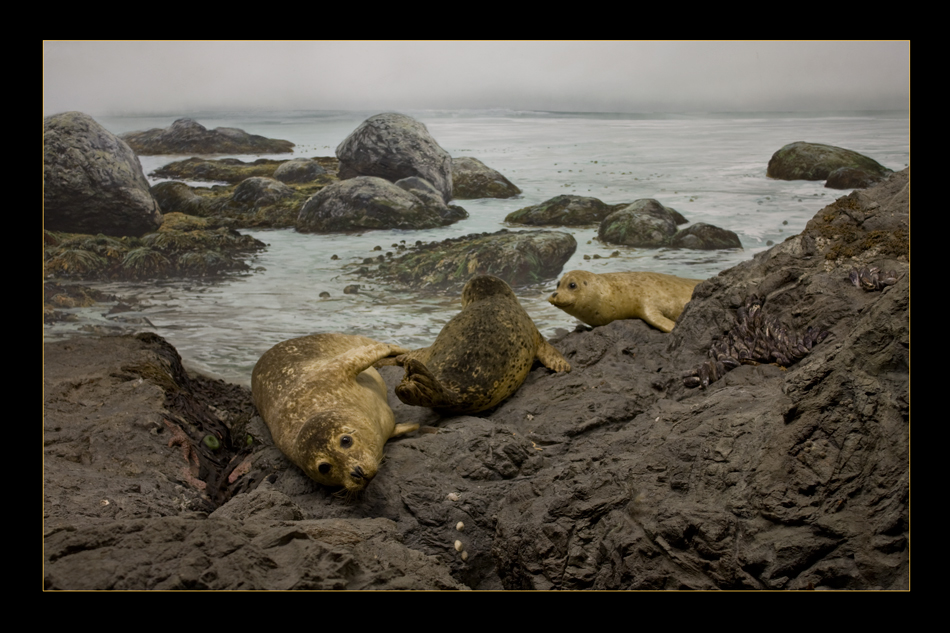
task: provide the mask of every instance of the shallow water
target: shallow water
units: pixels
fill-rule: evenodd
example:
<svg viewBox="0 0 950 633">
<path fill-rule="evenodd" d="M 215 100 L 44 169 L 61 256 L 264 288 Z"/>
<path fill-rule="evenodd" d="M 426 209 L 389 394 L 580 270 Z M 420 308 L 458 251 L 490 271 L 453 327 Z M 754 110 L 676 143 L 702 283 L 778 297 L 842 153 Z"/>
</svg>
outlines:
<svg viewBox="0 0 950 633">
<path fill-rule="evenodd" d="M 406 112 L 426 124 L 431 134 L 452 156 L 474 156 L 504 174 L 524 191 L 518 199 L 455 200 L 471 217 L 450 227 L 423 231 L 375 231 L 357 235 L 301 235 L 292 230 L 245 231 L 270 245 L 251 262 L 257 271 L 214 282 L 104 283 L 90 285 L 143 303 L 142 313 L 120 315 L 142 321 L 132 329 L 155 331 L 170 341 L 190 366 L 235 382 L 246 383 L 259 355 L 281 340 L 315 332 L 342 331 L 361 334 L 413 348 L 430 345 L 443 325 L 461 307 L 458 297 L 399 291 L 358 278 L 353 272 L 364 258 L 395 250 L 393 243 L 438 240 L 502 228 L 506 214 L 564 193 L 597 197 L 610 204 L 651 197 L 683 213 L 691 223 L 703 221 L 737 232 L 743 250 L 701 251 L 620 247 L 598 243 L 595 229 L 565 229 L 578 240 L 578 250 L 564 268 L 600 271 L 646 270 L 706 279 L 801 231 L 818 210 L 848 192 L 825 189 L 822 182 L 770 180 L 764 176 L 770 155 L 786 144 L 801 140 L 841 146 L 867 155 L 896 171 L 910 163 L 907 113 L 688 115 L 609 115 L 490 111 L 486 112 Z M 331 156 L 340 142 L 372 112 L 196 113 L 189 114 L 208 128 L 227 126 L 298 144 L 294 156 Z M 556 281 L 515 290 L 520 300 L 546 337 L 560 328 L 573 329 L 576 320 L 545 302 Z M 44 327 L 47 339 L 80 331 L 102 332 L 131 327 L 103 317 L 101 308 L 77 309 L 78 322 Z M 96 117 L 113 133 L 168 126 L 176 117 Z M 180 157 L 140 157 L 146 174 Z M 343 294 L 343 287 L 355 283 L 362 285 L 359 294 Z M 330 293 L 330 299 L 319 299 L 322 290 Z M 584 254 L 605 258 L 584 260 Z M 268 156 L 286 160 L 289 154 Z M 260 156 L 236 156 L 249 161 Z"/>
</svg>

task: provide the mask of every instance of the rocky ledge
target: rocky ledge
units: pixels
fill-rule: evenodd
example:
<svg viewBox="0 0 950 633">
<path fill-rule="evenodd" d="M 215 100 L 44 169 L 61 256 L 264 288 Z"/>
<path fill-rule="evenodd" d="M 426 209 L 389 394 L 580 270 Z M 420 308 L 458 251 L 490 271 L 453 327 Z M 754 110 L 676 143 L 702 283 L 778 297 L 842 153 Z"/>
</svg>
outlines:
<svg viewBox="0 0 950 633">
<path fill-rule="evenodd" d="M 871 188 L 848 195 L 818 212 L 802 233 L 699 285 L 672 333 L 664 334 L 635 319 L 591 329 L 582 326 L 551 341 L 573 365 L 571 373 L 555 374 L 537 365 L 517 394 L 486 415 L 440 418 L 429 410 L 404 406 L 391 392 L 402 370 L 382 367 L 397 422 L 419 421 L 420 431 L 391 441 L 379 474 L 361 497 L 347 501 L 309 480 L 274 448 L 246 389 L 186 374 L 173 348 L 156 336 L 75 339 L 44 345 L 44 584 L 47 589 L 321 589 L 325 588 L 626 589 L 909 589 L 909 168 Z M 704 388 L 687 388 L 683 377 L 708 359 L 717 342 L 734 328 L 748 296 L 755 294 L 771 320 L 799 332 L 810 326 L 829 333 L 789 367 L 745 362 Z M 865 267 L 889 271 L 887 284 L 852 284 L 850 272 Z"/>
</svg>

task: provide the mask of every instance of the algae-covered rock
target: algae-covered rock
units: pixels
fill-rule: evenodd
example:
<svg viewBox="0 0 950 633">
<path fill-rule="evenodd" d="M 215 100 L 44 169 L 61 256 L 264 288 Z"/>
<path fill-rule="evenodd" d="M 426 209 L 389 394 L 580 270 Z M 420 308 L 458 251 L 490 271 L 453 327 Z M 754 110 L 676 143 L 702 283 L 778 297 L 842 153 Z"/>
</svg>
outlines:
<svg viewBox="0 0 950 633">
<path fill-rule="evenodd" d="M 617 205 L 609 205 L 596 198 L 565 194 L 556 196 L 539 204 L 523 208 L 508 214 L 504 221 L 511 223 L 539 226 L 579 226 L 599 223 L 617 209 Z"/>
<path fill-rule="evenodd" d="M 106 130 L 91 117 L 80 112 L 68 112 L 44 118 L 44 228 L 53 231 L 99 233 L 116 236 L 129 235 L 138 236 L 158 228 L 162 223 L 161 209 L 149 191 L 149 186 L 138 159 L 126 143 Z"/>
<path fill-rule="evenodd" d="M 473 157 L 452 158 L 453 197 L 457 199 L 500 198 L 509 198 L 521 194 L 521 190 L 500 173 Z"/>
<path fill-rule="evenodd" d="M 188 118 L 175 120 L 168 128 L 155 128 L 145 131 L 127 132 L 120 137 L 137 153 L 142 155 L 185 154 L 193 153 L 202 154 L 229 153 L 254 154 L 266 153 L 271 154 L 292 152 L 294 145 L 291 141 L 269 138 L 251 134 L 236 128 L 221 127 L 209 130 L 195 120 Z"/>
<path fill-rule="evenodd" d="M 429 181 L 441 194 L 445 202 L 451 201 L 453 185 L 451 156 L 435 140 L 429 133 L 425 125 L 409 116 L 396 113 L 384 113 L 370 117 L 356 128 L 336 149 L 336 156 L 340 160 L 339 179 L 344 180 L 362 176 L 374 176 L 394 182 L 406 177 L 417 176 Z"/>
<path fill-rule="evenodd" d="M 365 176 L 337 182 L 324 188 L 307 201 L 301 209 L 296 222 L 297 230 L 303 232 L 341 232 L 380 229 L 397 229 L 408 230 L 432 228 L 452 223 L 458 219 L 456 210 L 451 212 L 451 217 L 442 217 L 451 210 L 443 203 L 438 206 L 429 204 L 411 192 L 382 178 Z"/>
<path fill-rule="evenodd" d="M 575 251 L 578 244 L 573 236 L 565 232 L 545 230 L 513 232 L 504 229 L 495 233 L 482 233 L 420 245 L 398 258 L 382 262 L 375 271 L 364 271 L 368 275 L 416 288 L 440 289 L 460 287 L 473 276 L 480 274 L 490 274 L 502 279 L 514 287 L 555 279 Z"/>
<path fill-rule="evenodd" d="M 766 175 L 771 178 L 786 180 L 827 180 L 832 171 L 843 167 L 854 168 L 865 172 L 867 176 L 880 180 L 892 171 L 876 161 L 855 151 L 829 145 L 804 142 L 796 142 L 787 145 L 775 152 L 769 161 Z"/>
</svg>

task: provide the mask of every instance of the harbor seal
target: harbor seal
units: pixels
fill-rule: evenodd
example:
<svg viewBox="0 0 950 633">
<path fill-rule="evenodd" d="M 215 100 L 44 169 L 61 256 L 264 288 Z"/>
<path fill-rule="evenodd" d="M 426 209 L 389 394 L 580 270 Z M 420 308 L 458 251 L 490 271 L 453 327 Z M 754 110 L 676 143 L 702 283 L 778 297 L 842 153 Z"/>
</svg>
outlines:
<svg viewBox="0 0 950 633">
<path fill-rule="evenodd" d="M 394 414 L 388 405 L 386 384 L 371 364 L 387 356 L 409 352 L 404 348 L 379 342 L 362 336 L 331 333 L 311 335 L 280 342 L 262 355 L 252 371 L 252 392 L 254 403 L 269 429 L 276 446 L 311 478 L 324 486 L 343 486 L 349 495 L 364 489 L 376 474 L 383 455 L 383 447 L 388 438 L 418 429 L 418 424 L 395 424 Z"/>
<path fill-rule="evenodd" d="M 702 281 L 653 272 L 625 272 L 596 274 L 588 271 L 574 270 L 565 274 L 558 283 L 556 291 L 550 295 L 548 301 L 555 306 L 591 326 L 600 326 L 619 319 L 638 318 L 667 333 L 672 330 L 685 305 L 691 298 L 694 287 Z"/>
<path fill-rule="evenodd" d="M 494 407 L 514 393 L 524 381 L 536 357 L 548 368 L 558 372 L 570 371 L 570 364 L 541 334 L 507 283 L 497 277 L 481 274 L 469 280 L 462 292 L 462 310 L 445 325 L 431 346 L 379 362 L 405 367 L 406 374 L 394 390 L 398 398 L 406 404 L 429 407 L 440 413 L 475 413 Z"/>
</svg>

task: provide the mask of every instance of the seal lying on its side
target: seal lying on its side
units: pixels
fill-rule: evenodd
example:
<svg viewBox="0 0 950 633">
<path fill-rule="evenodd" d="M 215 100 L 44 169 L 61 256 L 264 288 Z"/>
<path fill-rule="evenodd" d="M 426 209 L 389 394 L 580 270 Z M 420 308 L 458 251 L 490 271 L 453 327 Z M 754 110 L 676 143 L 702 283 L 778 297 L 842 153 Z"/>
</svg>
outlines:
<svg viewBox="0 0 950 633">
<path fill-rule="evenodd" d="M 570 365 L 558 351 L 545 340 L 508 285 L 502 280 L 486 274 L 470 279 L 462 291 L 462 310 L 445 325 L 432 345 L 376 364 L 381 365 L 395 364 L 404 367 L 406 374 L 395 390 L 397 397 L 406 404 L 430 407 L 441 413 L 474 413 L 494 407 L 514 393 L 527 377 L 535 358 L 554 371 L 570 371 Z"/>
<path fill-rule="evenodd" d="M 667 333 L 672 330 L 685 305 L 691 299 L 693 288 L 703 280 L 687 279 L 665 274 L 648 272 L 625 272 L 596 274 L 588 271 L 576 270 L 565 274 L 558 283 L 556 291 L 547 299 L 551 304 L 591 326 L 600 326 L 619 319 L 638 318 Z"/>
<path fill-rule="evenodd" d="M 311 335 L 281 342 L 262 355 L 252 371 L 252 394 L 255 405 L 271 432 L 275 445 L 311 478 L 326 486 L 342 486 L 350 493 L 362 490 L 376 474 L 383 455 L 383 446 L 390 437 L 416 430 L 419 425 L 396 425 L 393 413 L 387 402 L 387 389 L 380 375 L 372 366 L 374 362 L 391 355 L 404 353 L 409 350 L 360 336 L 333 333 Z"/>
</svg>

